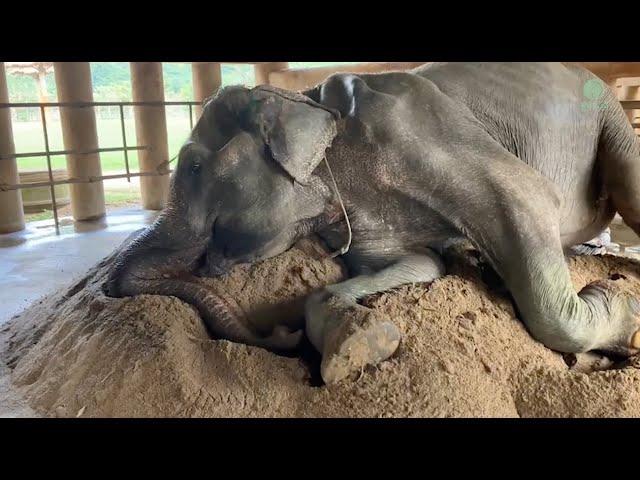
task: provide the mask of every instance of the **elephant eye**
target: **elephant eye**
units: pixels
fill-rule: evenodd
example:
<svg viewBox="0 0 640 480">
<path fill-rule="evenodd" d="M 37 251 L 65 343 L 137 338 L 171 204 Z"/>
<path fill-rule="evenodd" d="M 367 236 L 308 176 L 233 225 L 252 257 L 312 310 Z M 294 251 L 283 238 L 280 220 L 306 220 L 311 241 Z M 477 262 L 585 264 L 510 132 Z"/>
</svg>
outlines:
<svg viewBox="0 0 640 480">
<path fill-rule="evenodd" d="M 191 173 L 194 174 L 198 174 L 201 168 L 201 164 L 199 163 L 194 163 L 191 167 Z"/>
</svg>

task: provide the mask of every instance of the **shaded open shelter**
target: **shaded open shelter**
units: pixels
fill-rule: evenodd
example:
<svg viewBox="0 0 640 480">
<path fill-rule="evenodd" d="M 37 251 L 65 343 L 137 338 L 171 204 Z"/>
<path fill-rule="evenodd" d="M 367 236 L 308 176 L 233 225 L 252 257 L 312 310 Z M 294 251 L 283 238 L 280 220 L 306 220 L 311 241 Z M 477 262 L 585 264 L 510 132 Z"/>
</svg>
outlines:
<svg viewBox="0 0 640 480">
<path fill-rule="evenodd" d="M 199 62 L 191 64 L 194 99 L 190 102 L 165 102 L 162 64 L 157 62 L 132 62 L 130 66 L 133 98 L 133 102 L 94 102 L 89 62 L 15 62 L 5 64 L 0 73 L 0 190 L 0 232 L 10 232 L 24 228 L 23 206 L 16 191 L 27 186 L 19 184 L 16 159 L 44 154 L 48 161 L 49 179 L 36 185 L 50 187 L 55 222 L 58 227 L 57 209 L 54 186 L 62 183 L 69 184 L 72 215 L 75 221 L 85 221 L 102 217 L 105 213 L 103 180 L 118 177 L 113 175 L 103 176 L 100 162 L 100 152 L 121 151 L 125 159 L 126 174 L 118 175 L 128 178 L 139 175 L 143 209 L 160 210 L 166 205 L 170 172 L 165 107 L 171 105 L 182 105 L 188 107 L 192 126 L 194 109 L 196 118 L 201 112 L 202 102 L 219 88 L 222 80 L 220 62 Z M 367 63 L 306 69 L 290 69 L 287 62 L 260 62 L 254 64 L 255 84 L 268 84 L 291 90 L 301 90 L 311 87 L 335 72 L 360 72 L 367 73 L 411 69 L 426 62 Z M 615 89 L 634 126 L 640 130 L 640 81 L 640 63 L 594 62 L 581 64 L 599 76 L 610 88 Z M 45 145 L 45 152 L 15 153 L 9 108 L 28 107 L 40 107 Z M 122 147 L 99 148 L 95 112 L 95 106 L 117 106 L 121 111 Z M 6 87 L 6 72 L 32 76 L 38 79 L 40 102 L 33 104 L 10 104 Z M 49 107 L 60 107 L 64 145 L 64 151 L 53 151 L 49 146 L 46 113 Z M 55 180 L 51 171 L 50 156 L 66 154 L 68 179 Z M 134 106 L 136 134 L 136 142 L 126 138 L 122 109 L 126 106 Z M 54 73 L 59 102 L 47 102 L 45 77 L 52 69 Z M 140 172 L 132 173 L 129 168 L 128 153 L 135 150 L 140 154 Z"/>
<path fill-rule="evenodd" d="M 505 294 L 486 285 L 479 270 L 460 264 L 453 274 L 426 285 L 411 285 L 367 299 L 368 305 L 379 308 L 398 320 L 407 339 L 396 357 L 376 370 L 367 370 L 352 384 L 319 390 L 313 383 L 313 370 L 298 359 L 275 356 L 267 351 L 225 341 L 211 341 L 194 308 L 172 297 L 147 295 L 125 299 L 107 298 L 99 288 L 118 253 L 113 253 L 74 283 L 52 293 L 13 320 L 13 326 L 24 321 L 25 329 L 5 330 L 9 365 L 16 383 L 31 399 L 40 414 L 66 416 L 113 415 L 316 416 L 370 416 L 380 414 L 398 416 L 524 416 L 639 414 L 638 364 L 625 363 L 587 378 L 580 372 L 569 372 L 567 364 L 574 360 L 548 350 L 529 336 Z M 57 62 L 45 64 L 0 64 L 0 233 L 20 232 L 25 225 L 18 168 L 18 159 L 39 155 L 47 157 L 49 179 L 36 184 L 50 189 L 56 229 L 59 225 L 55 186 L 68 185 L 72 216 L 76 225 L 89 225 L 92 232 L 68 236 L 63 224 L 58 245 L 66 242 L 67 249 L 96 250 L 95 265 L 114 245 L 77 241 L 107 224 L 103 182 L 110 179 L 140 177 L 141 207 L 147 211 L 161 211 L 168 201 L 170 164 L 166 107 L 179 106 L 188 109 L 191 127 L 202 112 L 202 103 L 222 85 L 221 63 L 199 62 L 191 64 L 194 99 L 187 101 L 166 101 L 161 62 L 130 62 L 132 101 L 95 102 L 89 62 Z M 257 300 L 270 307 L 269 301 L 285 296 L 300 320 L 301 298 L 313 288 L 344 278 L 340 260 L 328 260 L 322 246 L 304 241 L 278 259 L 253 267 L 239 268 L 224 280 L 204 280 L 251 309 Z M 256 83 L 298 91 L 314 86 L 335 72 L 379 72 L 411 69 L 425 62 L 368 63 L 293 70 L 286 61 L 253 63 Z M 636 131 L 640 135 L 640 63 L 595 62 L 582 64 L 614 90 Z M 628 275 L 630 291 L 640 293 L 640 269 L 635 261 L 610 257 L 605 260 L 572 260 L 571 269 L 576 289 L 599 278 L 614 281 Z M 59 99 L 20 104 L 9 101 L 6 78 L 10 71 L 39 78 L 52 68 Z M 42 152 L 16 153 L 10 108 L 39 108 L 45 146 Z M 122 133 L 120 146 L 100 147 L 94 108 L 109 105 L 119 110 Z M 48 108 L 60 108 L 64 149 L 56 150 L 49 144 Z M 126 173 L 103 174 L 101 153 L 120 152 L 125 160 Z M 133 107 L 136 139 L 128 137 L 124 127 L 124 107 Z M 54 177 L 51 156 L 66 155 L 66 178 Z M 130 170 L 129 154 L 139 153 L 140 172 Z M 40 244 L 28 256 L 35 259 L 44 250 Z M 426 314 L 426 305 L 437 305 L 437 313 Z M 633 391 L 628 399 L 621 399 L 620 391 Z M 46 254 L 59 253 L 52 244 Z M 6 235 L 18 244 L 23 238 Z"/>
<path fill-rule="evenodd" d="M 35 79 L 37 83 L 38 91 L 39 101 L 44 103 L 49 101 L 46 76 L 53 72 L 53 62 L 5 62 L 5 68 L 8 74 L 29 76 Z"/>
</svg>

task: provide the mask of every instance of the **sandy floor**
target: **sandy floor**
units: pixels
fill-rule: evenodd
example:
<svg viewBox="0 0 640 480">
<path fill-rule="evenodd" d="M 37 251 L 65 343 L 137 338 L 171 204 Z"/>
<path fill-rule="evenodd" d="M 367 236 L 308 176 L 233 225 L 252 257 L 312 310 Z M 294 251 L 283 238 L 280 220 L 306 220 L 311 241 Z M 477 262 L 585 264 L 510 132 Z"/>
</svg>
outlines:
<svg viewBox="0 0 640 480">
<path fill-rule="evenodd" d="M 152 223 L 158 213 L 138 208 L 119 210 L 102 219 L 75 223 L 71 222 L 61 225 L 58 236 L 52 222 L 42 221 L 29 223 L 24 231 L 0 235 L 0 327 L 13 316 L 21 312 L 45 295 L 52 293 L 84 275 L 94 265 L 120 245 L 131 233 Z"/>
<path fill-rule="evenodd" d="M 380 311 L 394 321 L 403 332 L 401 345 L 390 361 L 366 369 L 332 387 L 318 386 L 318 357 L 306 347 L 301 358 L 277 356 L 262 349 L 209 339 L 196 310 L 175 298 L 155 296 L 115 299 L 105 298 L 99 289 L 112 257 L 104 260 L 74 285 L 51 294 L 2 327 L 0 341 L 0 415 L 93 416 L 333 417 L 338 416 L 503 417 L 640 416 L 640 358 L 615 364 L 603 357 L 564 357 L 549 350 L 531 338 L 515 315 L 510 301 L 483 271 L 460 260 L 450 262 L 451 274 L 432 283 L 406 286 L 368 299 L 365 304 Z M 275 322 L 300 326 L 302 300 L 309 291 L 345 275 L 341 264 L 324 256 L 324 248 L 313 241 L 304 241 L 284 255 L 252 267 L 239 267 L 224 279 L 205 281 L 209 287 L 235 300 L 256 328 L 269 329 Z M 640 263 L 627 257 L 574 257 L 570 262 L 574 284 L 578 289 L 597 279 L 607 279 L 617 286 L 640 297 Z"/>
</svg>

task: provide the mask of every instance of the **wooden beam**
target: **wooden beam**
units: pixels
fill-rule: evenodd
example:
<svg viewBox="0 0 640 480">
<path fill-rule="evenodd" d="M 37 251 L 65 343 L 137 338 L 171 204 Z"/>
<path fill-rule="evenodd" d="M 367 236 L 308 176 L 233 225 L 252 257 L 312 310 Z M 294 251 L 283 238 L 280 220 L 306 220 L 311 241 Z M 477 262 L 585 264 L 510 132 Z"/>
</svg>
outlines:
<svg viewBox="0 0 640 480">
<path fill-rule="evenodd" d="M 275 72 L 282 70 L 286 70 L 288 67 L 288 62 L 267 62 L 254 64 L 255 85 L 261 85 L 270 83 L 270 75 Z"/>
<path fill-rule="evenodd" d="M 640 100 L 622 100 L 620 103 L 625 110 L 640 109 Z"/>
<path fill-rule="evenodd" d="M 631 78 L 621 78 L 617 80 L 616 96 L 620 100 L 640 100 L 640 78 L 633 77 Z"/>
<path fill-rule="evenodd" d="M 568 64 L 579 65 L 587 69 L 608 83 L 612 80 L 616 80 L 625 77 L 636 77 L 640 76 L 640 62 L 565 62 Z"/>
<path fill-rule="evenodd" d="M 9 108 L 0 108 L 0 156 L 6 156 L 10 158 L 0 159 L 0 183 L 5 184 L 14 184 L 19 183 L 17 163 L 15 158 L 11 157 L 15 152 L 11 119 L 11 112 Z M 8 233 L 21 230 L 25 228 L 25 224 L 22 201 L 20 191 L 12 191 L 0 192 L 0 233 Z M 9 98 L 4 63 L 0 62 L 0 103 L 9 103 Z"/>
<path fill-rule="evenodd" d="M 134 113 L 137 141 L 139 145 L 149 147 L 139 153 L 140 172 L 164 172 L 168 174 L 157 176 L 142 176 L 140 182 L 143 208 L 151 210 L 160 210 L 165 207 L 168 197 L 170 180 L 166 163 L 169 159 L 168 148 L 168 140 L 165 108 L 162 104 L 157 106 L 134 106 Z M 130 66 L 131 74 L 133 100 L 137 102 L 152 101 L 164 101 L 164 91 L 162 63 L 158 62 L 132 62 Z"/>
<path fill-rule="evenodd" d="M 201 103 L 207 98 L 215 93 L 221 87 L 221 67 L 219 63 L 205 63 L 200 62 L 196 63 L 192 63 L 192 77 L 194 96 L 194 100 Z M 196 117 L 199 118 L 202 112 L 202 105 L 195 106 Z"/>
<path fill-rule="evenodd" d="M 322 82 L 329 76 L 335 73 L 374 73 L 390 71 L 402 71 L 414 68 L 427 62 L 389 62 L 387 63 L 366 63 L 347 65 L 339 65 L 323 67 L 303 69 L 290 69 L 271 72 L 269 76 L 269 83 L 280 88 L 299 91 L 308 89 Z"/>
<path fill-rule="evenodd" d="M 623 87 L 640 87 L 640 77 L 624 77 L 626 78 L 621 78 L 617 80 L 617 84 Z"/>
<path fill-rule="evenodd" d="M 66 150 L 81 152 L 91 151 L 98 148 L 98 141 L 95 112 L 93 107 L 60 107 L 60 114 L 64 145 Z M 90 66 L 89 62 L 54 62 L 54 71 L 59 102 L 93 102 L 93 95 Z M 96 219 L 105 215 L 105 205 L 103 183 L 98 182 L 91 184 L 79 184 L 70 186 L 71 207 L 73 218 L 79 221 Z M 98 177 L 102 175 L 100 160 L 100 154 L 96 152 L 87 154 L 70 153 L 66 155 L 68 176 L 73 177 Z"/>
</svg>

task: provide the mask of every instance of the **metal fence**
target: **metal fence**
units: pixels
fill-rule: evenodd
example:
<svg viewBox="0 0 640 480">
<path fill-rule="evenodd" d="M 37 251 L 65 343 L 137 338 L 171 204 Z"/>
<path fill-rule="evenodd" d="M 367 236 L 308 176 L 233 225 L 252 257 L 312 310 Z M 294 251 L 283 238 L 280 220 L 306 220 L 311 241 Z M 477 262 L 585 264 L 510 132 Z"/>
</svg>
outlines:
<svg viewBox="0 0 640 480">
<path fill-rule="evenodd" d="M 173 171 L 168 168 L 171 159 L 166 159 L 152 172 L 131 172 L 129 162 L 129 151 L 148 150 L 147 146 L 135 145 L 131 147 L 128 143 L 125 128 L 125 122 L 124 107 L 133 106 L 188 106 L 189 114 L 190 129 L 193 129 L 193 107 L 199 105 L 201 102 L 189 101 L 156 101 L 154 102 L 60 102 L 38 103 L 0 103 L 0 108 L 39 108 L 44 138 L 45 151 L 39 152 L 18 153 L 8 156 L 0 156 L 0 161 L 13 158 L 38 157 L 45 156 L 47 160 L 47 167 L 49 178 L 49 182 L 42 182 L 12 185 L 0 183 L 0 191 L 7 191 L 26 188 L 43 187 L 49 186 L 56 232 L 59 232 L 59 221 L 54 187 L 61 184 L 90 183 L 113 179 L 125 178 L 129 181 L 134 177 L 168 175 Z M 87 108 L 102 107 L 117 107 L 119 111 L 122 137 L 122 147 L 99 148 L 88 151 L 60 150 L 51 150 L 49 144 L 49 136 L 45 112 L 47 108 L 56 108 L 59 107 L 83 107 Z M 123 151 L 126 173 L 121 174 L 94 176 L 82 178 L 72 178 L 54 181 L 51 162 L 51 157 L 56 155 L 73 154 L 83 155 L 116 151 Z M 640 101 L 632 100 L 624 100 L 620 102 L 625 110 L 640 109 Z"/>
<path fill-rule="evenodd" d="M 171 160 L 167 159 L 163 162 L 152 172 L 131 172 L 129 162 L 129 151 L 148 150 L 148 146 L 135 145 L 131 146 L 128 144 L 125 126 L 124 107 L 134 106 L 188 106 L 190 129 L 193 130 L 193 107 L 201 104 L 200 102 L 190 101 L 155 101 L 153 102 L 59 102 L 37 103 L 0 103 L 0 108 L 39 108 L 44 140 L 45 150 L 40 152 L 16 153 L 5 156 L 0 156 L 0 160 L 46 156 L 49 181 L 24 184 L 20 183 L 12 185 L 0 183 L 0 191 L 8 191 L 26 188 L 45 187 L 49 185 L 56 233 L 59 233 L 59 221 L 54 186 L 62 184 L 92 183 L 111 179 L 126 178 L 130 182 L 132 177 L 169 175 L 172 171 L 168 167 Z M 99 148 L 86 151 L 64 150 L 50 150 L 49 134 L 45 109 L 58 107 L 92 108 L 97 107 L 117 107 L 119 111 L 122 139 L 122 147 Z M 52 156 L 69 154 L 84 155 L 106 152 L 116 152 L 123 151 L 126 173 L 122 174 L 93 176 L 81 178 L 72 178 L 54 181 L 51 160 Z"/>
</svg>

